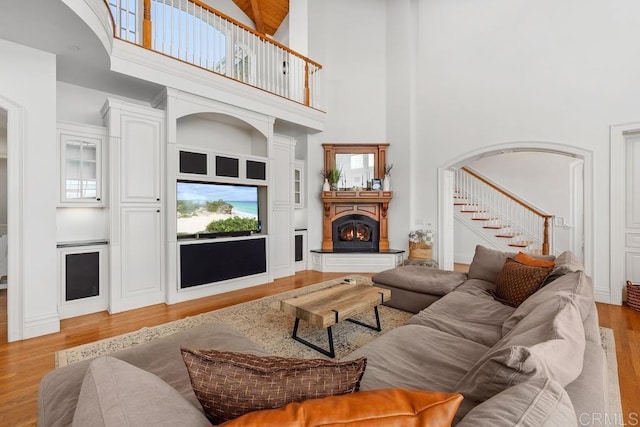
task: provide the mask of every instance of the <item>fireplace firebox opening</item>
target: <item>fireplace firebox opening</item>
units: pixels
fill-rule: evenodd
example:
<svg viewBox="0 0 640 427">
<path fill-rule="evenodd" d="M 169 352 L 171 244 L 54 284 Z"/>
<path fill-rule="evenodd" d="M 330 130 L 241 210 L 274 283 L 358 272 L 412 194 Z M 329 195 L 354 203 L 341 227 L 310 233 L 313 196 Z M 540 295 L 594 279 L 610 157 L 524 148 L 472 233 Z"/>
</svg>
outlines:
<svg viewBox="0 0 640 427">
<path fill-rule="evenodd" d="M 333 250 L 349 252 L 354 251 L 366 251 L 377 252 L 379 248 L 379 222 L 364 215 L 354 214 L 339 218 L 333 221 L 332 228 Z"/>
</svg>

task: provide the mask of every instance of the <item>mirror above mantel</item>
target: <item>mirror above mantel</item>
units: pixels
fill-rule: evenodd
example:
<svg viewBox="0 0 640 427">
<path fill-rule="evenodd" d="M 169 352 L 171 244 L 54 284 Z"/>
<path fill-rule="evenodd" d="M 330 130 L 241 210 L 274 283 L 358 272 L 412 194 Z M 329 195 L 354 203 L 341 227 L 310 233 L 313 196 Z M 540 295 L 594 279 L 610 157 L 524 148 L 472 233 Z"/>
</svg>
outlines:
<svg viewBox="0 0 640 427">
<path fill-rule="evenodd" d="M 324 165 L 325 170 L 336 168 L 342 171 L 342 177 L 339 183 L 340 188 L 350 189 L 355 187 L 366 188 L 368 182 L 372 179 L 377 178 L 382 179 L 384 176 L 384 168 L 386 161 L 386 150 L 389 144 L 341 144 L 325 143 L 323 145 L 325 154 Z"/>
</svg>

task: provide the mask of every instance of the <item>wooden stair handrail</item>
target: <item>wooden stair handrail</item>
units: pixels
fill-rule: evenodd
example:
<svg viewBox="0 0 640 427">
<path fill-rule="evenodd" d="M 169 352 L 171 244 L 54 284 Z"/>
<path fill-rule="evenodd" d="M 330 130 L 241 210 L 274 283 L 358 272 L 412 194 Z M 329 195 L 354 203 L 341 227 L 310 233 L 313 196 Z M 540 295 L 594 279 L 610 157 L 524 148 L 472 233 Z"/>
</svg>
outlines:
<svg viewBox="0 0 640 427">
<path fill-rule="evenodd" d="M 513 195 L 504 189 L 500 187 L 466 166 L 463 166 L 461 170 L 477 179 L 491 188 L 507 197 L 514 202 L 544 219 L 543 232 L 542 255 L 549 255 L 550 251 L 549 226 L 549 219 L 555 217 L 553 215 L 545 213 L 527 203 Z"/>
<path fill-rule="evenodd" d="M 490 181 L 472 170 L 465 166 L 460 169 L 471 175 L 490 187 L 504 195 L 508 198 L 522 206 L 530 211 L 543 218 L 552 218 L 555 216 L 553 215 L 542 212 L 536 208 L 518 198 Z"/>
</svg>

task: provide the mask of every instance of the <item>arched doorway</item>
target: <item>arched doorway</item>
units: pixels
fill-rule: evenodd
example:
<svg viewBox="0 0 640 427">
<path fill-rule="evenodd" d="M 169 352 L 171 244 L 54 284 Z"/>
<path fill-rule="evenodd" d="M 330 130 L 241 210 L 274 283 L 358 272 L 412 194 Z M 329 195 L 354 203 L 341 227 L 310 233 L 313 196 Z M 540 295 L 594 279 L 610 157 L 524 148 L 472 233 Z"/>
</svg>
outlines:
<svg viewBox="0 0 640 427">
<path fill-rule="evenodd" d="M 438 261 L 442 268 L 453 268 L 455 246 L 454 231 L 454 212 L 452 204 L 453 196 L 453 169 L 475 162 L 483 163 L 479 160 L 502 155 L 506 153 L 545 153 L 551 155 L 568 157 L 575 160 L 570 172 L 574 176 L 566 176 L 572 189 L 567 196 L 573 198 L 572 203 L 575 209 L 571 213 L 572 218 L 566 221 L 573 223 L 573 218 L 582 217 L 580 236 L 573 235 L 569 236 L 573 245 L 584 246 L 583 256 L 586 270 L 588 274 L 592 275 L 593 245 L 593 212 L 592 205 L 593 183 L 593 169 L 592 152 L 563 144 L 540 142 L 511 142 L 487 147 L 467 153 L 451 160 L 439 168 L 439 223 L 437 240 L 438 248 Z M 500 157 L 494 157 L 494 162 L 499 161 Z M 543 173 L 544 169 L 541 165 L 539 173 Z"/>
</svg>

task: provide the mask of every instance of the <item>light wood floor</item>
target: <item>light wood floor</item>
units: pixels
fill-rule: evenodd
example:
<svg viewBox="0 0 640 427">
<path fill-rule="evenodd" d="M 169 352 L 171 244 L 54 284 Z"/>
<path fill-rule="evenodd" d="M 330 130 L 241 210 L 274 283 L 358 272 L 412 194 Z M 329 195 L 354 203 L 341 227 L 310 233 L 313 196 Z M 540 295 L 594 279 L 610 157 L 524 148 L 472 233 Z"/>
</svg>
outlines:
<svg viewBox="0 0 640 427">
<path fill-rule="evenodd" d="M 63 320 L 61 324 L 61 332 L 15 343 L 7 343 L 6 290 L 0 291 L 0 367 L 0 426 L 16 426 L 35 425 L 37 414 L 37 388 L 42 377 L 54 368 L 54 353 L 59 350 L 137 330 L 145 326 L 152 326 L 296 288 L 342 276 L 344 273 L 324 273 L 305 271 L 290 277 L 277 280 L 273 283 L 169 306 L 162 304 L 112 315 L 104 312 Z M 627 421 L 639 420 L 640 404 L 638 397 L 640 393 L 640 313 L 625 307 L 597 304 L 601 325 L 612 328 L 615 334 L 623 409 Z"/>
</svg>

